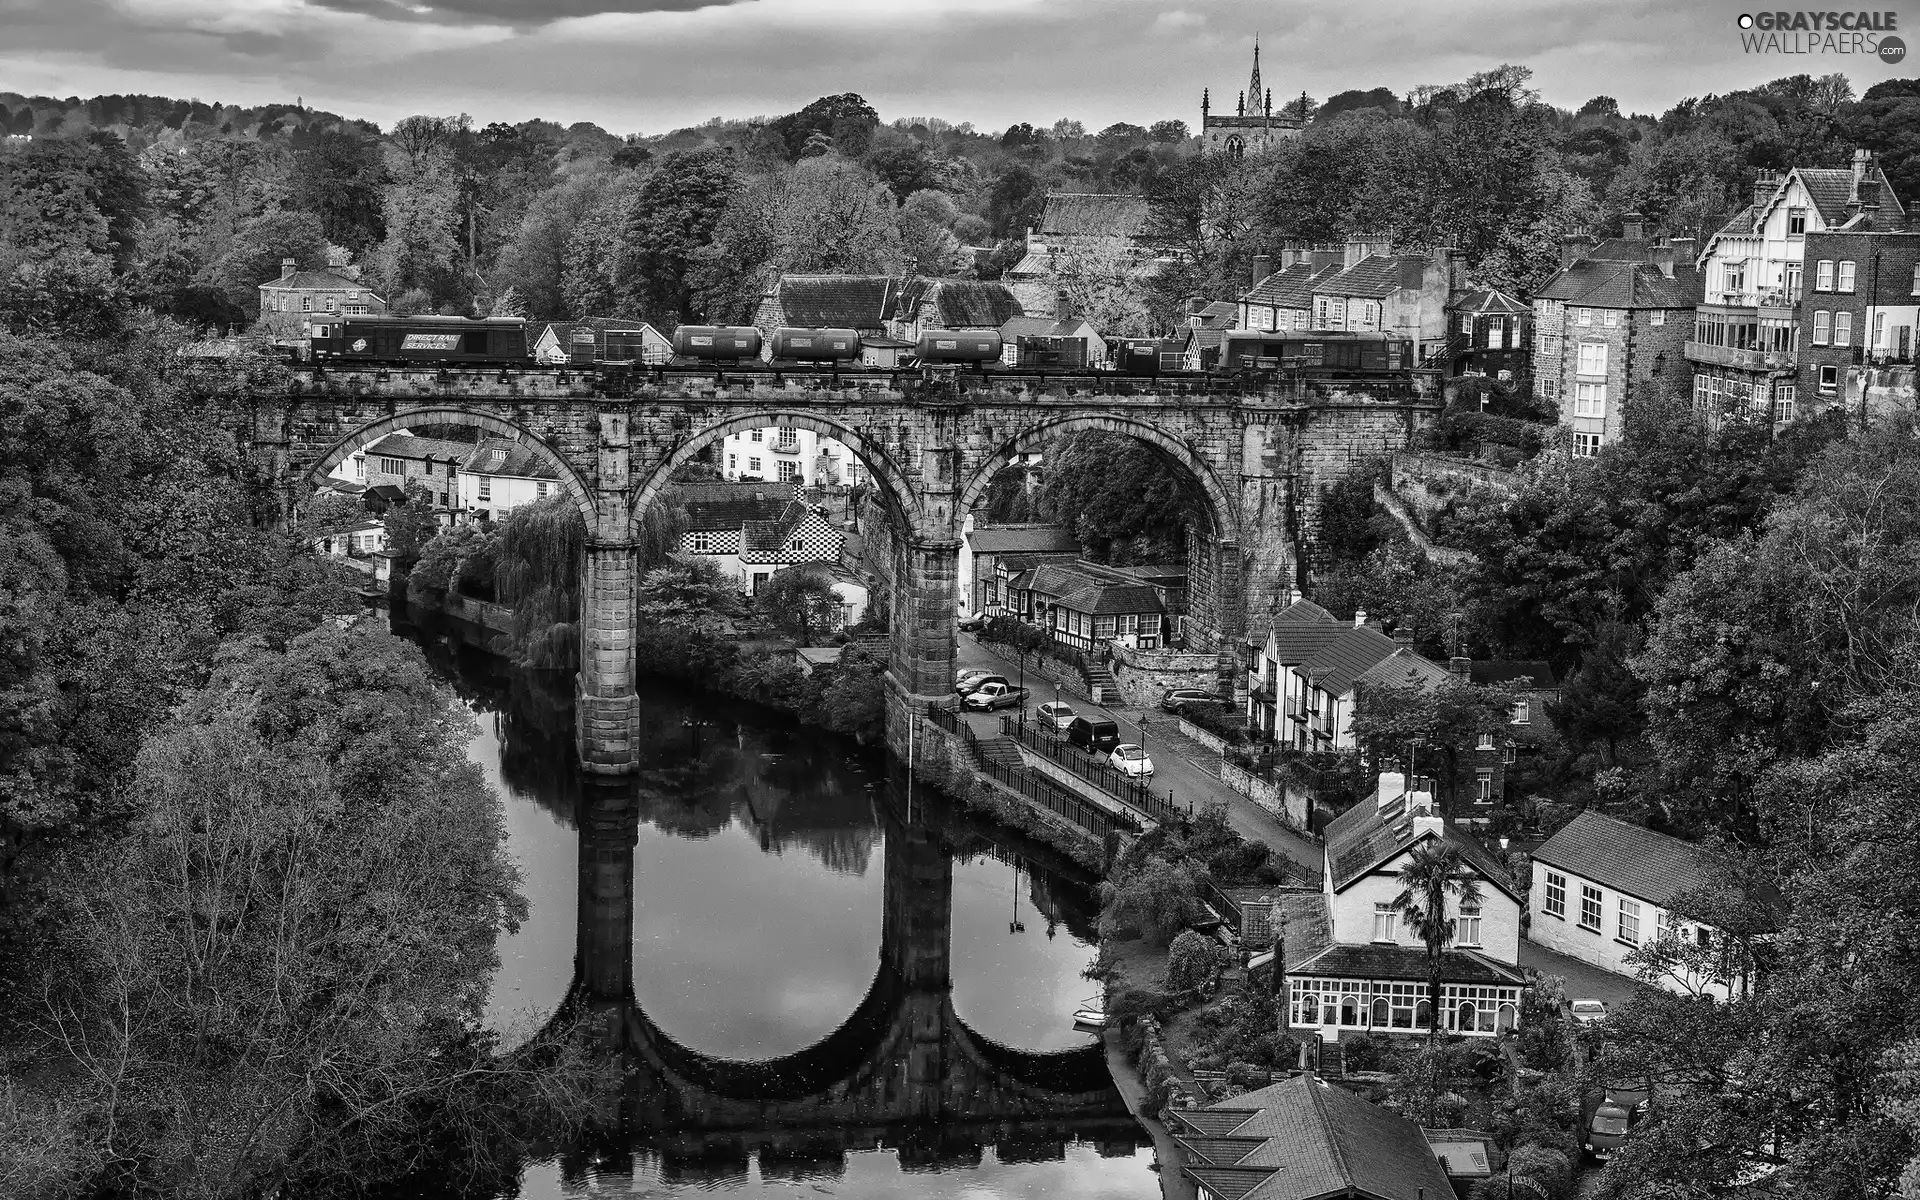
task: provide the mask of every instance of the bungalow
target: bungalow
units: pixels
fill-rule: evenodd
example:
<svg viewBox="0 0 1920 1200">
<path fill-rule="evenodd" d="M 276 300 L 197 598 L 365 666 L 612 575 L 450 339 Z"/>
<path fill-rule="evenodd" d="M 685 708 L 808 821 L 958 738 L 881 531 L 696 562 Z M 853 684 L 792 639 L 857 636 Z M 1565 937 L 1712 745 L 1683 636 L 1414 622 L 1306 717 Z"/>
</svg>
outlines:
<svg viewBox="0 0 1920 1200">
<path fill-rule="evenodd" d="M 797 487 L 711 482 L 677 485 L 672 498 L 688 513 L 679 548 L 682 555 L 712 561 L 724 576 L 736 582 L 748 594 L 755 593 L 781 567 L 801 563 L 838 561 L 846 533 L 800 502 Z"/>
<path fill-rule="evenodd" d="M 1638 973 L 1627 956 L 1652 941 L 1676 938 L 1703 948 L 1721 947 L 1720 970 L 1708 978 L 1692 972 L 1662 977 L 1654 982 L 1669 991 L 1712 995 L 1721 999 L 1746 990 L 1748 983 L 1745 967 L 1732 961 L 1731 945 L 1720 930 L 1674 916 L 1669 907 L 1675 897 L 1713 886 L 1714 875 L 1702 850 L 1689 843 L 1586 809 L 1535 851 L 1528 940 L 1617 974 L 1633 977 Z"/>
<path fill-rule="evenodd" d="M 604 318 L 585 318 L 577 321 L 547 322 L 540 326 L 531 346 L 532 357 L 538 362 L 551 365 L 600 361 L 638 361 L 650 364 L 665 363 L 673 357 L 672 341 L 647 322 Z"/>
<path fill-rule="evenodd" d="M 1444 1200 L 1455 1192 L 1428 1138 L 1417 1125 L 1313 1074 L 1303 1074 L 1193 1110 L 1168 1109 L 1169 1126 L 1181 1149 L 1182 1174 L 1193 1181 L 1201 1200 L 1314 1200 L 1339 1197 L 1355 1200 Z"/>
</svg>

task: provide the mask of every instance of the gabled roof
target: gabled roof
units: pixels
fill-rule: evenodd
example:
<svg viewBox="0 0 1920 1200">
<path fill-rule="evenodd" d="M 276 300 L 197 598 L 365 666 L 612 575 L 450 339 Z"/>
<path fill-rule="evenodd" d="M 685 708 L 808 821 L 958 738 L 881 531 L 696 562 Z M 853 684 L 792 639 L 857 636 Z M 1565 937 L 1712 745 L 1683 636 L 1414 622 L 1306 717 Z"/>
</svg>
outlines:
<svg viewBox="0 0 1920 1200">
<path fill-rule="evenodd" d="M 1345 695 L 1368 670 L 1402 649 L 1393 639 L 1371 626 L 1345 628 L 1340 636 L 1326 643 L 1298 664 L 1315 686 L 1333 696 Z"/>
<path fill-rule="evenodd" d="M 1337 893 L 1398 857 L 1431 834 L 1417 831 L 1408 810 L 1405 795 L 1379 803 L 1377 797 L 1363 800 L 1328 824 L 1324 832 L 1326 857 L 1329 866 L 1333 891 Z M 1444 822 L 1440 837 L 1458 846 L 1465 861 L 1491 884 L 1516 901 L 1524 904 L 1505 870 L 1482 845 L 1449 822 Z"/>
<path fill-rule="evenodd" d="M 1328 265 L 1316 271 L 1309 262 L 1301 261 L 1292 264 L 1268 276 L 1240 298 L 1241 302 L 1291 309 L 1306 309 L 1311 307 L 1311 299 L 1316 284 L 1332 278 L 1342 271 L 1338 264 Z"/>
<path fill-rule="evenodd" d="M 1052 268 L 1051 254 L 1045 252 L 1028 251 L 1014 266 L 1003 272 L 1002 278 L 1024 279 L 1044 277 Z"/>
<path fill-rule="evenodd" d="M 1795 168 L 1789 175 L 1797 176 L 1825 223 L 1830 226 L 1842 224 L 1849 219 L 1848 204 L 1855 194 L 1852 168 Z M 1904 208 L 1891 187 L 1884 172 L 1876 160 L 1871 169 L 1880 184 L 1879 200 L 1883 217 L 1890 209 L 1896 213 L 1904 213 Z"/>
<path fill-rule="evenodd" d="M 525 443 L 505 438 L 490 437 L 482 440 L 472 451 L 463 464 L 463 470 L 468 474 L 550 480 L 558 479 L 558 472 Z"/>
<path fill-rule="evenodd" d="M 1016 316 L 1007 320 L 1000 328 L 1001 338 L 1011 341 L 1019 337 L 1096 338 L 1098 334 L 1087 321 L 1079 319 L 1057 321 L 1051 318 L 1030 316 Z"/>
<path fill-rule="evenodd" d="M 776 294 L 785 320 L 788 325 L 811 328 L 850 328 L 858 330 L 880 330 L 895 314 L 901 282 L 888 275 L 785 274 L 776 282 Z"/>
<path fill-rule="evenodd" d="M 669 492 L 669 501 L 680 504 L 687 513 L 686 528 L 687 532 L 708 532 L 740 530 L 747 521 L 764 521 L 778 518 L 795 503 L 792 485 L 760 483 L 730 483 L 703 482 L 677 485 Z"/>
<path fill-rule="evenodd" d="M 532 337 L 535 342 L 540 340 L 550 331 L 562 348 L 570 346 L 574 331 L 582 329 L 590 329 L 598 336 L 603 336 L 608 331 L 649 333 L 663 341 L 668 340 L 647 321 L 600 317 L 589 317 L 568 321 L 555 321 L 539 323 L 539 332 Z"/>
<path fill-rule="evenodd" d="M 364 448 L 364 454 L 420 460 L 430 457 L 435 461 L 462 463 L 468 454 L 477 448 L 472 444 L 396 433 L 388 435 Z"/>
<path fill-rule="evenodd" d="M 1095 615 L 1164 612 L 1164 606 L 1156 589 L 1146 584 L 1117 585 L 1113 584 L 1095 584 L 1077 590 L 1059 599 L 1057 605 L 1072 611 Z"/>
<path fill-rule="evenodd" d="M 965 535 L 972 552 L 979 554 L 1003 554 L 1023 552 L 1059 552 L 1078 551 L 1079 542 L 1063 525 L 1016 527 L 979 526 Z"/>
<path fill-rule="evenodd" d="M 1451 676 L 1448 670 L 1422 657 L 1406 646 L 1397 646 L 1395 652 L 1369 668 L 1355 679 L 1356 684 L 1414 689 L 1438 686 L 1447 682 Z"/>
<path fill-rule="evenodd" d="M 749 519 L 741 523 L 743 553 L 748 551 L 769 552 L 781 549 L 806 515 L 804 507 L 796 501 L 788 501 L 783 510 L 776 516 L 766 519 Z"/>
<path fill-rule="evenodd" d="M 1230 301 L 1210 301 L 1196 312 L 1189 314 L 1189 325 L 1198 317 L 1198 327 L 1203 328 L 1222 329 L 1233 328 L 1238 318 L 1238 305 Z"/>
<path fill-rule="evenodd" d="M 1530 307 L 1504 292 L 1496 289 L 1483 289 L 1469 292 L 1450 301 L 1446 306 L 1448 310 L 1459 313 L 1507 315 L 1523 315 L 1531 312 Z"/>
<path fill-rule="evenodd" d="M 1672 278 L 1665 275 L 1657 266 L 1644 262 L 1596 259 L 1588 256 L 1564 268 L 1534 293 L 1536 299 L 1549 299 L 1591 307 L 1630 309 L 1639 308 L 1686 309 L 1700 304 L 1704 295 L 1704 279 L 1691 263 L 1676 261 Z"/>
<path fill-rule="evenodd" d="M 1133 238 L 1139 236 L 1145 228 L 1149 213 L 1149 202 L 1145 196 L 1099 193 L 1049 192 L 1038 230 L 1042 236 Z"/>
<path fill-rule="evenodd" d="M 1357 979 L 1428 980 L 1428 962 L 1425 947 L 1411 945 L 1336 943 L 1321 953 L 1288 968 L 1290 972 Z M 1450 949 L 1441 953 L 1442 982 L 1475 984 L 1516 985 L 1524 983 L 1524 975 L 1517 969 L 1472 950 Z"/>
<path fill-rule="evenodd" d="M 367 281 L 350 277 L 328 269 L 299 270 L 289 277 L 269 279 L 260 284 L 261 288 L 273 290 L 360 290 L 371 294 L 373 290 Z"/>
<path fill-rule="evenodd" d="M 1224 1154 L 1244 1141 L 1259 1143 L 1233 1165 L 1189 1165 L 1185 1171 L 1216 1195 L 1249 1200 L 1317 1200 L 1322 1197 L 1355 1195 L 1390 1200 L 1437 1200 L 1452 1195 L 1452 1188 L 1420 1129 L 1412 1122 L 1310 1074 L 1302 1074 L 1203 1109 L 1175 1114 L 1183 1124 L 1232 1125 L 1218 1133 L 1210 1129 L 1199 1139 Z"/>
<path fill-rule="evenodd" d="M 1664 908 L 1674 896 L 1708 886 L 1713 881 L 1709 863 L 1701 849 L 1687 842 L 1588 810 L 1582 812 L 1533 853 L 1534 859 Z"/>
<path fill-rule="evenodd" d="M 1558 683 L 1551 665 L 1545 661 L 1531 660 L 1473 660 L 1468 668 L 1471 683 L 1486 686 L 1508 683 L 1519 683 L 1533 690 L 1549 690 L 1557 687 Z"/>
<path fill-rule="evenodd" d="M 1400 289 L 1420 287 L 1428 264 L 1424 257 L 1409 255 L 1388 255 L 1370 254 L 1352 266 L 1312 285 L 1312 293 L 1354 297 L 1383 298 Z"/>
<path fill-rule="evenodd" d="M 1000 281 L 943 279 L 909 281 L 905 299 L 913 308 L 924 308 L 927 297 L 931 297 L 932 315 L 938 326 L 949 329 L 998 329 L 1012 318 L 1024 315 L 1024 308 L 1008 287 Z M 902 316 L 912 316 L 911 309 Z"/>
<path fill-rule="evenodd" d="M 1325 623 L 1338 622 L 1332 613 L 1304 597 L 1294 601 L 1285 609 L 1276 615 L 1274 623 L 1302 623 L 1306 622 Z"/>
</svg>

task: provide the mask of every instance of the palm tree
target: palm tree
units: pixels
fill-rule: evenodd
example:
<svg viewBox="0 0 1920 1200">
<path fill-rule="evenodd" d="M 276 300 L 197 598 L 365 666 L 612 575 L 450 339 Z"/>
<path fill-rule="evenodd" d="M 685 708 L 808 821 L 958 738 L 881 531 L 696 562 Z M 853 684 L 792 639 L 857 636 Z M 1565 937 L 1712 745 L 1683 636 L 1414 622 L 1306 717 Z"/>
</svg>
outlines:
<svg viewBox="0 0 1920 1200">
<path fill-rule="evenodd" d="M 1456 927 L 1455 919 L 1447 915 L 1448 897 L 1454 897 L 1457 907 L 1479 903 L 1483 894 L 1459 844 L 1437 837 L 1414 848 L 1407 865 L 1400 873 L 1401 889 L 1392 902 L 1392 908 L 1403 916 L 1408 927 L 1417 932 L 1426 946 L 1429 971 L 1429 1042 L 1436 1040 L 1441 1023 L 1441 961 L 1443 952 L 1453 943 Z"/>
</svg>

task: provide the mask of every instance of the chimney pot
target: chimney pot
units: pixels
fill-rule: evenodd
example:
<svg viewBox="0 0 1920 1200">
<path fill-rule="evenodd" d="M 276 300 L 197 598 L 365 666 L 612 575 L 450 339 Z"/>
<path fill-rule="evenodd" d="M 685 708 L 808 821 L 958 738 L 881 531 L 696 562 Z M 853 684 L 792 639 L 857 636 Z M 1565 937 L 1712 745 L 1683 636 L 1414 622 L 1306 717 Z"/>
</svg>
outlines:
<svg viewBox="0 0 1920 1200">
<path fill-rule="evenodd" d="M 1752 198 L 1753 205 L 1757 208 L 1763 205 L 1770 199 L 1777 184 L 1776 178 L 1773 172 L 1763 169 L 1757 172 L 1753 185 Z"/>
<path fill-rule="evenodd" d="M 1415 839 L 1430 833 L 1437 837 L 1444 837 L 1446 827 L 1444 818 L 1435 813 L 1431 805 L 1431 797 L 1426 793 L 1416 794 L 1427 798 L 1428 803 L 1419 809 L 1413 819 L 1412 832 Z"/>
<path fill-rule="evenodd" d="M 296 260 L 292 257 L 283 257 L 281 261 L 281 274 L 280 279 L 285 280 L 291 278 L 295 272 L 296 266 Z"/>
<path fill-rule="evenodd" d="M 1065 322 L 1073 318 L 1073 305 L 1072 300 L 1067 290 L 1061 289 L 1056 292 L 1054 311 L 1056 321 Z"/>
<path fill-rule="evenodd" d="M 1367 622 L 1367 612 L 1363 607 L 1356 610 L 1353 620 L 1353 626 L 1356 628 L 1364 627 Z"/>
<path fill-rule="evenodd" d="M 1674 276 L 1676 252 L 1675 247 L 1670 244 L 1663 244 L 1654 248 L 1652 252 L 1653 260 L 1665 277 L 1670 279 Z"/>
<path fill-rule="evenodd" d="M 1562 238 L 1560 261 L 1563 270 L 1581 259 L 1593 244 L 1593 240 L 1585 235 L 1570 235 Z"/>
<path fill-rule="evenodd" d="M 1407 780 L 1403 772 L 1380 772 L 1377 783 L 1376 800 L 1377 807 L 1383 808 L 1407 793 Z"/>
<path fill-rule="evenodd" d="M 1411 627 L 1405 623 L 1397 625 L 1392 635 L 1394 641 L 1400 646 L 1411 647 L 1414 639 Z"/>
</svg>

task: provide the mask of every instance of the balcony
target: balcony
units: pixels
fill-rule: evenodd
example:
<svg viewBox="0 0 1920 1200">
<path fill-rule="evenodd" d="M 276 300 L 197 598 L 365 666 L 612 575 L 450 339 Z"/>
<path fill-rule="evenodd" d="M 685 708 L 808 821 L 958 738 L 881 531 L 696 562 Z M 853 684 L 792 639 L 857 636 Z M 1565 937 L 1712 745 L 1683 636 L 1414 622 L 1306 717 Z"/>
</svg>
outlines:
<svg viewBox="0 0 1920 1200">
<path fill-rule="evenodd" d="M 1684 352 L 1687 359 L 1692 362 L 1754 372 L 1765 372 L 1791 369 L 1793 362 L 1792 355 L 1784 351 L 1767 351 L 1716 346 L 1690 340 L 1685 343 Z"/>
</svg>

